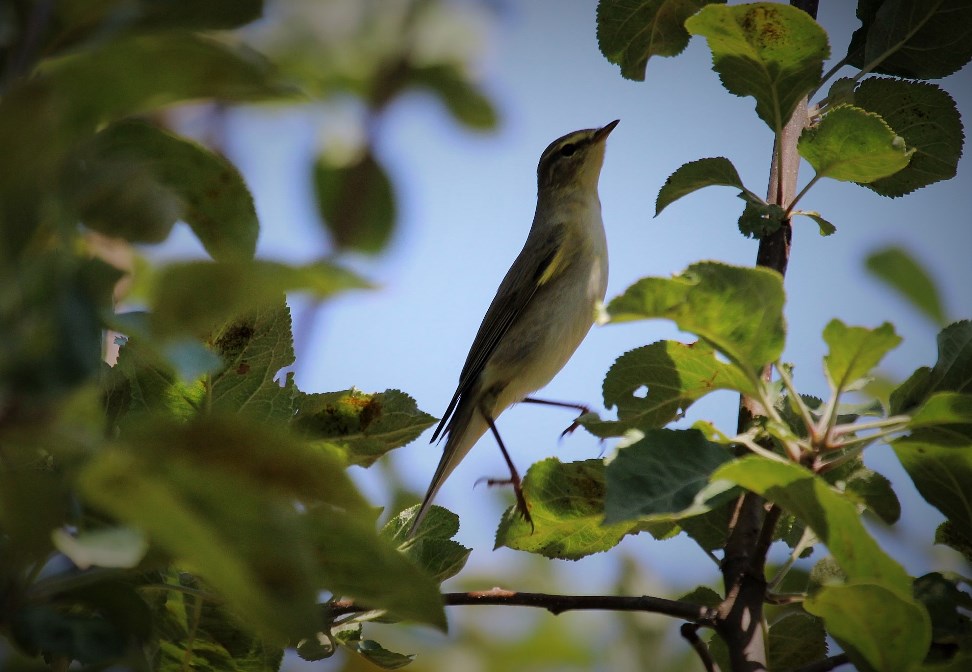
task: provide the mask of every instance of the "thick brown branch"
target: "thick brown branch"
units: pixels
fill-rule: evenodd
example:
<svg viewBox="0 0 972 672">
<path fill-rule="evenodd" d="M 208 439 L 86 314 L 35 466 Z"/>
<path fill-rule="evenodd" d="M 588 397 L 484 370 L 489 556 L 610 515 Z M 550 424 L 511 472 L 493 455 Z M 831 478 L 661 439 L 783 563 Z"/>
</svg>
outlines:
<svg viewBox="0 0 972 672">
<path fill-rule="evenodd" d="M 555 615 L 568 611 L 585 610 L 635 611 L 662 614 L 704 625 L 711 625 L 715 617 L 715 611 L 708 607 L 691 603 L 649 596 L 569 595 L 521 592 L 494 588 L 487 591 L 473 591 L 442 594 L 445 606 L 494 605 L 543 608 Z M 329 604 L 329 611 L 332 616 L 368 611 L 370 608 L 349 600 L 340 600 Z"/>
</svg>

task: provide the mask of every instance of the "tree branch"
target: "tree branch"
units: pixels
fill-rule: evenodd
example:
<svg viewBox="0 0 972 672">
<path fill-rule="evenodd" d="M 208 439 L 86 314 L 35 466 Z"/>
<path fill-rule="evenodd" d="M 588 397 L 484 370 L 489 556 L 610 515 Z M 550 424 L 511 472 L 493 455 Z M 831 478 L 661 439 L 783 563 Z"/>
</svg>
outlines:
<svg viewBox="0 0 972 672">
<path fill-rule="evenodd" d="M 702 626 L 712 626 L 715 618 L 715 610 L 707 606 L 680 601 L 648 596 L 574 595 L 568 595 L 522 592 L 495 588 L 485 591 L 442 593 L 443 602 L 447 606 L 491 605 L 542 608 L 555 615 L 569 611 L 586 610 L 633 611 L 662 614 L 689 621 Z M 349 600 L 339 600 L 328 605 L 329 613 L 333 616 L 369 611 L 371 608 Z"/>
<path fill-rule="evenodd" d="M 715 662 L 705 642 L 703 642 L 697 633 L 699 628 L 699 624 L 689 623 L 684 623 L 681 627 L 680 632 L 683 638 L 688 641 L 699 656 L 706 672 L 720 672 L 720 668 Z"/>
</svg>

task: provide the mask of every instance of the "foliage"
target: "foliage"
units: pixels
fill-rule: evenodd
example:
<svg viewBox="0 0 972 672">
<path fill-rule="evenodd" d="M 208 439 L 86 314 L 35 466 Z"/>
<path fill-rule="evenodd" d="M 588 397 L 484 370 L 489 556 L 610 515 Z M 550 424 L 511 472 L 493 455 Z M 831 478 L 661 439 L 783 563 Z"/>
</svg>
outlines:
<svg viewBox="0 0 972 672">
<path fill-rule="evenodd" d="M 193 101 L 219 105 L 357 97 L 368 130 L 393 101 L 413 90 L 432 92 L 457 122 L 477 131 L 493 127 L 497 115 L 460 60 L 422 61 L 412 53 L 437 2 L 410 2 L 391 30 L 362 9 L 347 33 L 322 42 L 294 15 L 253 28 L 248 38 L 271 58 L 228 33 L 261 17 L 263 2 L 39 2 L 16 0 L 6 12 L 0 67 L 0 290 L 0 631 L 26 666 L 117 665 L 138 669 L 276 670 L 287 648 L 316 661 L 343 649 L 384 668 L 399 668 L 413 659 L 365 637 L 365 623 L 408 621 L 446 628 L 440 582 L 460 572 L 470 552 L 453 540 L 459 519 L 435 506 L 413 539 L 407 536 L 416 509 L 395 512 L 385 526 L 348 475 L 349 466 L 369 467 L 435 423 L 400 390 L 306 392 L 280 373 L 295 361 L 286 292 L 303 292 L 319 300 L 371 286 L 332 257 L 297 266 L 254 257 L 260 224 L 246 183 L 233 164 L 216 150 L 165 127 L 168 107 Z M 768 625 L 766 661 L 776 670 L 822 662 L 831 638 L 860 670 L 961 669 L 972 661 L 967 579 L 941 573 L 911 578 L 861 523 L 865 509 L 893 524 L 901 509 L 890 482 L 861 462 L 863 450 L 888 443 L 923 497 L 946 518 L 925 542 L 946 544 L 972 560 L 972 321 L 948 322 L 932 279 L 904 250 L 888 249 L 868 260 L 870 270 L 941 327 L 938 358 L 880 398 L 849 406 L 899 339 L 890 323 L 873 328 L 831 321 L 823 331 L 828 392 L 822 399 L 800 393 L 786 361 L 785 286 L 780 271 L 700 261 L 673 278 L 642 278 L 607 305 L 607 322 L 669 319 L 695 342 L 659 341 L 620 355 L 605 376 L 602 396 L 617 418 L 584 415 L 577 421 L 600 438 L 622 437 L 608 458 L 567 464 L 551 458 L 533 465 L 522 483 L 536 529 L 509 509 L 500 523 L 495 543 L 549 558 L 575 559 L 610 550 L 627 535 L 690 536 L 709 556 L 728 546 L 731 507 L 742 492 L 770 502 L 762 542 L 783 540 L 793 552 L 757 598 L 779 600 L 781 587 L 798 584 Z M 694 34 L 705 38 L 725 89 L 752 98 L 781 158 L 785 126 L 809 96 L 808 124 L 793 146 L 815 174 L 794 198 L 757 196 L 726 157 L 702 158 L 677 168 L 658 192 L 655 215 L 706 186 L 730 186 L 745 204 L 736 225 L 745 236 L 766 240 L 804 214 L 827 236 L 837 230 L 822 214 L 795 208 L 823 178 L 857 183 L 882 196 L 898 197 L 954 176 L 964 137 L 961 115 L 946 90 L 926 81 L 954 71 L 972 59 L 968 0 L 860 0 L 860 27 L 841 61 L 856 73 L 833 83 L 822 67 L 831 50 L 827 33 L 805 12 L 776 2 L 735 5 L 695 0 L 600 0 L 596 28 L 601 51 L 629 79 L 643 79 L 651 55 L 676 55 Z M 379 252 L 393 236 L 396 194 L 370 135 L 355 147 L 328 146 L 309 167 L 322 219 L 336 251 Z M 136 269 L 137 292 L 123 294 L 133 268 L 102 258 L 103 236 L 134 244 L 162 241 L 179 221 L 186 223 L 211 258 Z M 717 389 L 737 392 L 760 409 L 754 422 L 735 431 L 668 428 L 690 405 Z M 829 553 L 801 583 L 792 564 L 820 544 Z M 716 608 L 734 598 L 701 586 L 681 601 Z M 715 659 L 733 659 L 732 645 L 714 620 L 699 620 L 719 634 L 710 643 Z"/>
</svg>

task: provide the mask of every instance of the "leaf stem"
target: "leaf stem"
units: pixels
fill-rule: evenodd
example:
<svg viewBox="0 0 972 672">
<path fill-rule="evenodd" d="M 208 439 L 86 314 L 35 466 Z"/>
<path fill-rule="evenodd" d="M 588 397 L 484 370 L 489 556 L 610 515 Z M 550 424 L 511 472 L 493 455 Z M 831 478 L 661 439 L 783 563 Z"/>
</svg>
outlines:
<svg viewBox="0 0 972 672">
<path fill-rule="evenodd" d="M 778 371 L 781 380 L 788 391 L 791 403 L 796 407 L 805 425 L 810 436 L 811 444 L 815 439 L 814 435 L 815 427 L 815 423 L 809 410 L 802 398 L 795 388 L 791 377 L 783 365 L 779 360 L 773 364 Z"/>
<path fill-rule="evenodd" d="M 768 585 L 768 591 L 773 593 L 777 589 L 782 581 L 805 549 L 811 545 L 815 535 L 810 528 L 805 527 L 799 540 L 792 550 L 789 556 L 777 572 Z"/>
<path fill-rule="evenodd" d="M 790 217 L 796 205 L 810 189 L 821 178 L 821 174 L 815 174 L 813 177 L 794 198 L 787 207 L 784 214 L 786 218 Z"/>
<path fill-rule="evenodd" d="M 875 429 L 882 429 L 888 427 L 896 427 L 900 425 L 905 425 L 911 420 L 910 416 L 904 415 L 897 415 L 878 420 L 860 423 L 851 423 L 843 425 L 837 425 L 832 430 L 832 434 L 839 435 L 851 432 L 861 431 Z"/>
<path fill-rule="evenodd" d="M 825 83 L 839 71 L 843 67 L 847 64 L 847 57 L 846 55 L 834 64 L 821 78 L 817 85 L 808 95 L 808 100 L 812 100 L 813 96 L 816 95 Z"/>
</svg>

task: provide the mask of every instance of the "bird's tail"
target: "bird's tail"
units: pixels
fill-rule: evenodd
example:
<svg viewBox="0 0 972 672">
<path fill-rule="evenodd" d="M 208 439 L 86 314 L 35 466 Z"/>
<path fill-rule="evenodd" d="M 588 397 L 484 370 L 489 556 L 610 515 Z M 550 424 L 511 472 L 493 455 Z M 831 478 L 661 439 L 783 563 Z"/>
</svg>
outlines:
<svg viewBox="0 0 972 672">
<path fill-rule="evenodd" d="M 473 402 L 467 401 L 468 398 L 475 398 L 475 394 L 469 396 L 461 401 L 447 427 L 447 438 L 443 453 L 423 501 L 406 537 L 412 538 L 429 510 L 433 500 L 442 485 L 456 467 L 487 430 L 488 425 L 482 414 Z"/>
</svg>

